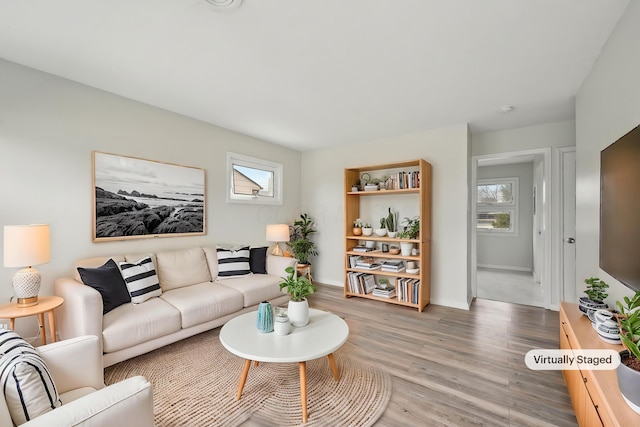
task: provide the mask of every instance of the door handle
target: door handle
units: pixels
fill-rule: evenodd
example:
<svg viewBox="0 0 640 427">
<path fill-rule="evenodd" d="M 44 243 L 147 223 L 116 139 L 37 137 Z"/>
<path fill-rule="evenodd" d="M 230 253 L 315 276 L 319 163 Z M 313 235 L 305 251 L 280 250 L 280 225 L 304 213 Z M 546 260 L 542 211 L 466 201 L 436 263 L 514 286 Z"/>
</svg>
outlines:
<svg viewBox="0 0 640 427">
<path fill-rule="evenodd" d="M 575 243 L 575 239 L 572 237 L 567 238 L 565 240 L 566 242 L 571 244 Z"/>
</svg>

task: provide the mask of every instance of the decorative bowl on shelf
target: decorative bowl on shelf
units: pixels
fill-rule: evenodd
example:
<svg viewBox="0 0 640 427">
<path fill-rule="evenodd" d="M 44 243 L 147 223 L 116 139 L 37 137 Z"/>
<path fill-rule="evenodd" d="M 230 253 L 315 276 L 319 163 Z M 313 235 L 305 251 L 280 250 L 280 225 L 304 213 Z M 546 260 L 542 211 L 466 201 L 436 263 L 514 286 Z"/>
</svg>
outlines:
<svg viewBox="0 0 640 427">
<path fill-rule="evenodd" d="M 367 191 L 378 191 L 379 188 L 377 184 L 366 184 L 364 188 L 366 192 Z"/>
<path fill-rule="evenodd" d="M 407 267 L 406 272 L 406 273 L 411 274 L 417 274 L 419 272 L 419 268 L 409 269 Z"/>
<path fill-rule="evenodd" d="M 400 254 L 400 249 L 396 247 L 391 247 L 389 250 L 389 254 L 392 255 L 396 255 Z"/>
<path fill-rule="evenodd" d="M 386 235 L 387 233 L 387 232 L 386 228 L 376 228 L 374 231 L 377 236 L 382 237 Z"/>
</svg>

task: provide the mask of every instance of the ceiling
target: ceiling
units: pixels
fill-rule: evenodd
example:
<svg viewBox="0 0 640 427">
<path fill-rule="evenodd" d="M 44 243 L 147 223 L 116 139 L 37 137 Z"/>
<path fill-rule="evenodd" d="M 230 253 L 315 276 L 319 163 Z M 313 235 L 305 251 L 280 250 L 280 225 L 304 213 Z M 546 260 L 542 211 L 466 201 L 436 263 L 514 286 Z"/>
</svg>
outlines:
<svg viewBox="0 0 640 427">
<path fill-rule="evenodd" d="M 630 0 L 243 0 L 239 8 L 220 12 L 205 0 L 1 0 L 0 5 L 0 57 L 24 65 L 187 116 L 302 151 L 381 138 L 467 123 L 474 133 L 573 119 L 575 95 Z M 509 114 L 497 114 L 498 107 L 511 104 L 515 109 Z"/>
</svg>

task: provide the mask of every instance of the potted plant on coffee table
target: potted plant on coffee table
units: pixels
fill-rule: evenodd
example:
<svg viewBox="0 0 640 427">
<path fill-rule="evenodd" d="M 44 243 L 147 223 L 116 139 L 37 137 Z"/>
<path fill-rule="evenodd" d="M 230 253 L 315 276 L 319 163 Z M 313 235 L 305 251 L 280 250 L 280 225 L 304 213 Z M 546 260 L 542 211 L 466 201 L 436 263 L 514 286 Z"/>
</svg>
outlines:
<svg viewBox="0 0 640 427">
<path fill-rule="evenodd" d="M 640 414 L 640 349 L 638 343 L 640 339 L 640 290 L 632 298 L 624 297 L 625 306 L 619 301 L 615 302 L 620 312 L 617 316 L 620 327 L 620 338 L 623 345 L 626 349 L 620 352 L 621 362 L 616 369 L 619 387 L 622 395 L 627 404 L 636 412 Z"/>
<path fill-rule="evenodd" d="M 307 297 L 317 291 L 316 287 L 304 276 L 297 276 L 296 270 L 292 267 L 288 267 L 284 270 L 288 275 L 279 285 L 280 289 L 286 289 L 286 293 L 290 296 L 290 300 L 288 304 L 288 316 L 292 325 L 296 327 L 301 327 L 307 325 L 309 320 L 309 311 Z"/>
<path fill-rule="evenodd" d="M 604 300 L 608 295 L 605 291 L 609 286 L 607 283 L 596 277 L 590 277 L 584 281 L 587 285 L 587 289 L 583 292 L 587 295 L 579 298 L 579 308 L 583 313 L 585 315 L 589 316 L 590 312 L 594 312 L 599 309 L 605 309 L 608 307 Z"/>
</svg>

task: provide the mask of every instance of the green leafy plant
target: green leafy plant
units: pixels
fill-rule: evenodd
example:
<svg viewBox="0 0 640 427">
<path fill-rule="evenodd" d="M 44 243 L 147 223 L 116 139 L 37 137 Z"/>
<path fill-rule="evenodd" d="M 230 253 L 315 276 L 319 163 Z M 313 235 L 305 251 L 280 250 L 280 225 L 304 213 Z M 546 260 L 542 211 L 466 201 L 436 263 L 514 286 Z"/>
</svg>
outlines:
<svg viewBox="0 0 640 427">
<path fill-rule="evenodd" d="M 290 248 L 293 255 L 302 264 L 308 264 L 310 256 L 318 255 L 316 244 L 311 240 L 309 236 L 316 232 L 314 222 L 309 215 L 305 213 L 300 215 L 300 219 L 294 221 L 293 226 L 290 226 L 290 240 L 287 244 Z"/>
<path fill-rule="evenodd" d="M 386 228 L 386 217 L 384 217 L 380 219 L 380 226 L 379 228 L 381 229 Z"/>
<path fill-rule="evenodd" d="M 616 316 L 620 327 L 620 339 L 629 352 L 636 358 L 640 360 L 640 349 L 638 343 L 640 339 L 640 308 L 640 292 L 638 290 L 632 298 L 624 297 L 625 306 L 620 301 L 616 301 L 616 304 L 620 313 Z"/>
<path fill-rule="evenodd" d="M 361 227 L 364 228 L 372 228 L 371 224 L 370 223 L 366 223 Z"/>
<path fill-rule="evenodd" d="M 587 289 L 584 291 L 585 293 L 591 301 L 604 302 L 604 299 L 608 297 L 608 294 L 604 292 L 609 286 L 607 283 L 596 277 L 591 277 L 584 280 L 587 285 Z"/>
<path fill-rule="evenodd" d="M 403 230 L 398 233 L 397 237 L 404 239 L 415 239 L 418 237 L 420 230 L 420 218 L 416 216 L 417 217 L 409 218 L 405 217 L 403 224 Z"/>
<path fill-rule="evenodd" d="M 354 220 L 354 227 L 358 228 L 362 228 L 363 225 L 361 220 L 360 218 L 356 218 L 358 219 Z"/>
<path fill-rule="evenodd" d="M 302 301 L 312 294 L 317 292 L 317 288 L 304 276 L 297 276 L 296 270 L 292 267 L 288 267 L 284 270 L 289 275 L 285 278 L 283 278 L 283 282 L 279 283 L 279 286 L 281 290 L 286 288 L 286 292 L 290 297 L 292 301 L 298 302 Z"/>
</svg>

